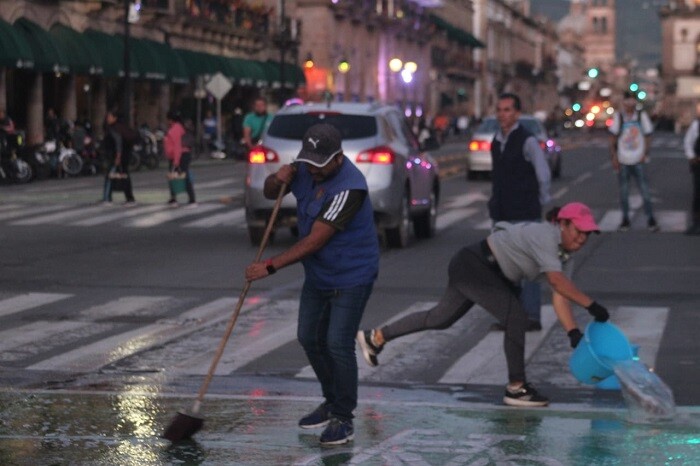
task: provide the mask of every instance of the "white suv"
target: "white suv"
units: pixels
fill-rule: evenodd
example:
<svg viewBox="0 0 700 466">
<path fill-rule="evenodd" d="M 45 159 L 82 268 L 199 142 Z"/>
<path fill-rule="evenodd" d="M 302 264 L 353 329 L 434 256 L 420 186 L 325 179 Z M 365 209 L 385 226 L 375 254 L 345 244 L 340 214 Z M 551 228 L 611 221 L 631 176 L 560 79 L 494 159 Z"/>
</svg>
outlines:
<svg viewBox="0 0 700 466">
<path fill-rule="evenodd" d="M 310 126 L 322 122 L 334 125 L 343 135 L 343 153 L 363 172 L 369 187 L 369 194 L 375 214 L 375 219 L 380 235 L 385 236 L 387 244 L 393 247 L 404 247 L 409 243 L 411 221 L 416 238 L 426 238 L 434 236 L 440 190 L 437 164 L 430 154 L 422 151 L 405 118 L 397 107 L 373 103 L 315 103 L 285 107 L 272 117 L 264 131 L 260 143 L 249 151 L 245 191 L 246 218 L 251 242 L 259 244 L 274 203 L 263 196 L 263 184 L 267 176 L 277 171 L 281 165 L 293 162 L 301 148 L 303 135 Z M 291 194 L 284 198 L 275 226 L 288 226 L 296 233 L 296 202 Z"/>
</svg>

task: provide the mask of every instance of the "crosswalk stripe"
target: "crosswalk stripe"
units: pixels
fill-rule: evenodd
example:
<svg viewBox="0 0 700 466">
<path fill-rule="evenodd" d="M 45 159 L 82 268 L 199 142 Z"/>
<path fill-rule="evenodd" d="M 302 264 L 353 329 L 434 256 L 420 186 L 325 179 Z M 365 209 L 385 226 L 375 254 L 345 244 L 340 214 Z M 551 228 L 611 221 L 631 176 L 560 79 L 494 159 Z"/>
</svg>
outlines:
<svg viewBox="0 0 700 466">
<path fill-rule="evenodd" d="M 468 218 L 472 216 L 479 211 L 475 208 L 461 208 L 459 209 L 454 209 L 444 213 L 438 215 L 436 222 L 436 229 L 442 230 L 460 221 Z"/>
<path fill-rule="evenodd" d="M 21 207 L 21 204 L 0 204 L 0 212 L 5 212 L 3 211 L 12 210 Z"/>
<path fill-rule="evenodd" d="M 504 332 L 489 332 L 473 349 L 464 355 L 455 363 L 451 367 L 440 380 L 439 383 L 459 383 L 500 384 L 507 382 L 507 369 L 503 346 Z M 525 357 L 526 363 L 542 343 L 549 330 L 557 320 L 552 305 L 546 305 L 541 307 L 541 322 L 543 329 L 539 332 L 531 332 L 526 335 Z"/>
<path fill-rule="evenodd" d="M 245 209 L 241 208 L 228 212 L 217 214 L 187 223 L 183 227 L 205 228 L 215 226 L 231 226 L 240 225 L 245 216 Z"/>
<path fill-rule="evenodd" d="M 221 298 L 190 310 L 183 313 L 176 318 L 163 319 L 153 324 L 141 327 L 108 337 L 41 361 L 27 367 L 30 370 L 49 370 L 79 372 L 95 371 L 104 366 L 139 352 L 162 344 L 193 332 L 202 327 L 214 324 L 228 317 L 228 313 L 237 301 L 233 298 Z"/>
<path fill-rule="evenodd" d="M 89 207 L 81 206 L 67 211 L 54 213 L 31 218 L 27 219 L 19 220 L 12 222 L 13 225 L 25 225 L 23 226 L 55 223 L 59 223 L 77 217 L 84 216 L 88 216 L 94 213 L 103 212 L 105 207 L 100 205 L 98 206 Z"/>
<path fill-rule="evenodd" d="M 28 217 L 41 214 L 48 212 L 51 212 L 68 208 L 69 206 L 61 204 L 39 205 L 30 205 L 28 204 L 17 207 L 17 210 L 6 211 L 0 212 L 0 221 L 10 220 L 21 217 Z"/>
<path fill-rule="evenodd" d="M 196 182 L 196 189 L 201 189 L 216 188 L 224 186 L 235 186 L 235 181 L 232 177 L 224 179 L 205 182 Z"/>
<path fill-rule="evenodd" d="M 166 209 L 168 206 L 156 205 L 149 205 L 140 207 L 125 209 L 119 209 L 118 211 L 112 212 L 102 215 L 93 216 L 88 218 L 71 223 L 71 225 L 78 226 L 94 226 L 125 218 L 146 214 Z"/>
<path fill-rule="evenodd" d="M 223 205 L 211 204 L 204 204 L 192 209 L 178 208 L 161 211 L 143 218 L 134 219 L 127 223 L 128 226 L 140 228 L 146 228 L 156 226 L 178 218 L 196 215 L 207 212 L 223 208 Z"/>
<path fill-rule="evenodd" d="M 263 311 L 248 314 L 245 319 L 239 320 L 231 339 L 216 368 L 216 375 L 225 375 L 231 373 L 263 355 L 273 351 L 282 346 L 296 339 L 296 326 L 299 304 L 298 300 L 281 300 L 268 303 Z M 207 373 L 216 347 L 212 345 L 211 350 L 183 361 L 173 370 L 177 373 L 185 373 L 189 375 L 203 375 Z"/>
<path fill-rule="evenodd" d="M 138 315 L 142 316 L 147 312 L 157 312 L 162 309 L 164 304 L 173 298 L 166 296 L 125 296 L 109 302 L 91 307 L 81 311 L 79 314 L 82 319 L 99 320 L 99 319 L 112 318 L 121 316 Z"/>
<path fill-rule="evenodd" d="M 50 321 L 37 321 L 20 327 L 0 332 L 0 351 L 7 351 L 20 346 L 39 341 L 44 341 L 52 335 L 77 329 L 93 324 L 90 322 L 68 321 L 48 322 Z"/>
<path fill-rule="evenodd" d="M 5 316 L 30 309 L 63 300 L 72 297 L 72 294 L 46 293 L 29 293 L 6 299 L 0 301 L 0 316 Z"/>
</svg>

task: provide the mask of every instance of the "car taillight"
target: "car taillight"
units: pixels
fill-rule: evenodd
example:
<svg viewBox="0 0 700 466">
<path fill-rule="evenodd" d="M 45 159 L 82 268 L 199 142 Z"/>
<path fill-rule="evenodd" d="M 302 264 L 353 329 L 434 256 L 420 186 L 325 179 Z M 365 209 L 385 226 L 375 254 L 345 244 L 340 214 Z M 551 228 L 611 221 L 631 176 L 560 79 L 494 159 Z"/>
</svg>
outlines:
<svg viewBox="0 0 700 466">
<path fill-rule="evenodd" d="M 395 155 L 391 149 L 387 147 L 380 146 L 380 147 L 373 148 L 359 153 L 356 158 L 356 163 L 365 163 L 382 164 L 386 165 L 389 164 L 393 164 Z"/>
<path fill-rule="evenodd" d="M 249 151 L 248 156 L 248 162 L 251 164 L 259 164 L 279 162 L 279 158 L 276 152 L 264 146 L 255 146 Z"/>
<path fill-rule="evenodd" d="M 469 150 L 472 151 L 490 151 L 491 149 L 491 142 L 489 141 L 477 140 L 472 140 L 469 144 Z"/>
</svg>

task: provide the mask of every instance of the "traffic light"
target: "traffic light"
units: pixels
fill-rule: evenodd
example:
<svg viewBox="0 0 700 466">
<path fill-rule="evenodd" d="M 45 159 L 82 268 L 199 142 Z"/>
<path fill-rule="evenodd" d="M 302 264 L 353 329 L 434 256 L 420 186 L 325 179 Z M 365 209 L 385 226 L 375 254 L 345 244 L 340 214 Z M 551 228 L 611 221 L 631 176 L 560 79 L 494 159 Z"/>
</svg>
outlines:
<svg viewBox="0 0 700 466">
<path fill-rule="evenodd" d="M 581 104 L 577 102 L 572 105 L 572 110 L 576 112 L 580 111 L 581 109 Z"/>
<path fill-rule="evenodd" d="M 647 94 L 645 91 L 641 90 L 640 90 L 637 95 L 638 99 L 641 100 L 645 100 L 647 96 Z"/>
<path fill-rule="evenodd" d="M 634 82 L 629 85 L 629 90 L 633 92 L 637 92 L 639 90 L 639 86 L 638 84 Z"/>
<path fill-rule="evenodd" d="M 588 77 L 592 79 L 596 78 L 599 74 L 599 70 L 598 69 L 594 67 L 595 68 L 590 68 L 587 73 Z"/>
</svg>

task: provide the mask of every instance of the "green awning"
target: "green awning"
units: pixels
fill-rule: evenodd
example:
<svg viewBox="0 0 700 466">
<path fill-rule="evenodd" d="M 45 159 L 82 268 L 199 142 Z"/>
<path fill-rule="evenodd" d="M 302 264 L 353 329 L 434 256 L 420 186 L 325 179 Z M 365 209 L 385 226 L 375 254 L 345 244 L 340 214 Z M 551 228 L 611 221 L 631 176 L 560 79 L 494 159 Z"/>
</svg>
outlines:
<svg viewBox="0 0 700 466">
<path fill-rule="evenodd" d="M 34 58 L 35 69 L 45 72 L 67 72 L 70 70 L 69 61 L 66 54 L 59 44 L 53 38 L 49 32 L 43 29 L 35 23 L 25 18 L 20 18 L 14 23 L 14 27 L 23 35 L 30 47 Z"/>
<path fill-rule="evenodd" d="M 29 45 L 22 34 L 10 24 L 0 18 L 0 67 L 31 68 L 34 66 L 34 61 L 32 51 Z"/>
<path fill-rule="evenodd" d="M 174 83 L 185 84 L 190 82 L 188 69 L 183 60 L 171 47 L 166 44 L 146 39 L 142 39 L 142 41 L 147 42 L 156 52 L 164 63 L 166 68 L 167 79 Z"/>
<path fill-rule="evenodd" d="M 434 14 L 430 14 L 429 18 L 435 27 L 446 32 L 448 39 L 457 43 L 474 48 L 484 48 L 485 44 L 468 32 L 460 28 L 455 26 Z"/>
<path fill-rule="evenodd" d="M 274 89 L 281 87 L 280 76 L 279 65 L 273 63 L 268 61 L 264 62 L 260 61 L 256 61 L 255 64 L 262 68 L 265 76 L 265 81 L 267 85 Z"/>
<path fill-rule="evenodd" d="M 180 57 L 183 61 L 191 77 L 199 76 L 212 75 L 218 72 L 223 72 L 224 66 L 222 62 L 215 56 L 210 54 L 190 50 L 180 49 L 173 49 Z"/>
<path fill-rule="evenodd" d="M 165 62 L 160 56 L 156 48 L 152 45 L 152 41 L 148 41 L 133 37 L 129 37 L 130 64 L 134 62 L 130 59 L 135 56 L 135 64 L 137 73 L 137 77 L 146 79 L 159 80 L 165 80 L 167 76 L 167 70 Z M 123 43 L 124 35 L 114 35 Z"/>
<path fill-rule="evenodd" d="M 284 68 L 284 86 L 290 88 L 294 88 L 296 85 L 297 87 L 306 83 L 305 76 L 302 69 L 298 65 L 289 63 L 285 63 Z M 268 60 L 267 63 L 271 64 L 277 71 L 278 79 L 279 81 L 280 67 L 278 61 Z"/>
<path fill-rule="evenodd" d="M 90 41 L 87 36 L 61 24 L 56 24 L 51 28 L 50 33 L 53 38 L 61 47 L 66 53 L 71 71 L 75 74 L 94 75 L 103 73 L 102 58 L 105 54 L 100 54 L 100 51 L 93 42 Z"/>
<path fill-rule="evenodd" d="M 86 29 L 83 34 L 87 37 L 88 41 L 92 42 L 99 51 L 102 58 L 103 75 L 107 77 L 119 77 L 124 75 L 124 58 L 123 37 L 119 37 L 91 29 Z M 136 60 L 134 54 L 130 54 L 130 77 L 138 77 Z"/>
</svg>

